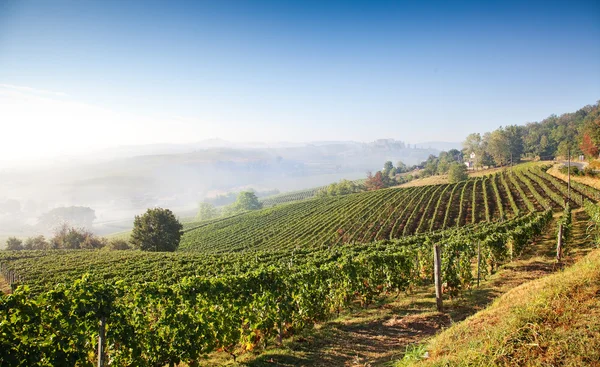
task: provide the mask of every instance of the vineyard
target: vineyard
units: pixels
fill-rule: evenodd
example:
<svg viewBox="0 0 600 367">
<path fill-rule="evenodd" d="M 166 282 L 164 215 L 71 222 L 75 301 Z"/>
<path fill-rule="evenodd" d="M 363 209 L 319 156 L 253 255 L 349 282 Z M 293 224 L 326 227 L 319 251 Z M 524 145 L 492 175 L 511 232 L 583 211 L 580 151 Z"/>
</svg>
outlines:
<svg viewBox="0 0 600 367">
<path fill-rule="evenodd" d="M 548 174 L 538 166 L 526 165 L 514 170 L 452 184 L 387 189 L 335 197 L 322 198 L 283 205 L 209 223 L 185 233 L 180 246 L 181 250 L 219 253 L 255 250 L 287 250 L 326 246 L 337 246 L 347 243 L 365 243 L 395 238 L 471 224 L 508 219 L 527 213 L 548 210 L 562 210 L 567 196 L 567 186 L 565 182 Z M 599 197 L 598 190 L 580 184 L 572 186 L 571 207 L 576 208 L 582 205 L 584 198 L 596 202 Z"/>
<path fill-rule="evenodd" d="M 428 236 L 419 235 L 398 240 L 320 250 L 300 255 L 293 254 L 277 267 L 273 263 L 260 265 L 243 274 L 185 278 L 172 284 L 157 282 L 106 282 L 97 275 L 88 275 L 78 280 L 66 279 L 58 286 L 47 285 L 52 290 L 38 294 L 27 288 L 19 288 L 11 295 L 0 299 L 1 338 L 0 363 L 17 366 L 54 365 L 70 360 L 72 365 L 93 365 L 99 320 L 105 320 L 108 358 L 116 365 L 171 365 L 182 362 L 197 366 L 202 356 L 214 350 L 225 350 L 233 356 L 259 346 L 264 346 L 274 337 L 288 335 L 317 321 L 325 319 L 354 304 L 369 305 L 379 294 L 405 291 L 414 285 L 431 283 L 432 268 L 431 243 L 442 243 L 442 276 L 448 294 L 455 295 L 474 284 L 473 265 L 479 243 L 481 260 L 478 267 L 484 275 L 494 270 L 500 262 L 520 252 L 530 240 L 542 232 L 552 217 L 551 211 L 521 216 L 509 221 L 479 224 L 437 232 Z M 150 256 L 148 261 L 131 263 L 143 274 L 159 262 Z M 48 274 L 61 268 L 48 261 L 45 270 Z M 22 260 L 48 257 L 57 260 L 61 253 L 53 253 Z M 127 252 L 116 252 L 111 264 Z M 173 256 L 192 258 L 192 254 L 182 253 Z M 215 264 L 212 271 L 217 271 L 219 265 Z M 253 255 L 248 253 L 243 255 L 250 259 Z"/>
<path fill-rule="evenodd" d="M 317 187 L 303 190 L 294 191 L 266 197 L 259 199 L 265 209 L 266 208 L 271 207 L 282 204 L 287 203 L 309 199 L 314 197 L 318 194 L 320 190 L 326 188 L 326 186 Z"/>
<path fill-rule="evenodd" d="M 398 294 L 433 282 L 433 244 L 441 249 L 441 278 L 446 296 L 455 297 L 475 284 L 479 275 L 485 277 L 495 271 L 500 264 L 520 254 L 533 239 L 544 233 L 555 211 L 562 210 L 568 193 L 564 182 L 547 174 L 539 166 L 523 165 L 514 170 L 452 184 L 383 190 L 290 203 L 245 214 L 203 222 L 187 228 L 181 251 L 174 253 L 148 253 L 132 251 L 74 250 L 0 252 L 0 270 L 6 279 L 11 279 L 14 292 L 0 299 L 0 365 L 93 365 L 98 357 L 98 335 L 106 332 L 104 353 L 112 365 L 175 365 L 182 362 L 195 367 L 209 352 L 224 351 L 234 357 L 258 347 L 262 348 L 317 322 L 326 320 L 349 308 L 369 306 L 378 296 Z M 580 184 L 572 187 L 570 206 L 576 207 L 599 200 L 599 191 Z"/>
</svg>

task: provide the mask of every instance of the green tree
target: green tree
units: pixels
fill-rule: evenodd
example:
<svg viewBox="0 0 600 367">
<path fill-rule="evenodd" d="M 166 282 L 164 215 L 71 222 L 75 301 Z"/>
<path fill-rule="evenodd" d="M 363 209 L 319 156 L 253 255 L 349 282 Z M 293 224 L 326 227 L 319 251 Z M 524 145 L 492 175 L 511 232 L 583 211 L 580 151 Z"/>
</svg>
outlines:
<svg viewBox="0 0 600 367">
<path fill-rule="evenodd" d="M 98 237 L 84 228 L 79 228 L 71 227 L 66 223 L 62 223 L 64 224 L 54 231 L 54 235 L 50 240 L 50 247 L 60 249 L 96 249 L 104 247 L 106 244 L 106 240 Z"/>
<path fill-rule="evenodd" d="M 384 164 L 383 168 L 382 173 L 384 176 L 389 176 L 390 174 L 394 169 L 393 163 L 390 161 L 386 161 Z"/>
<path fill-rule="evenodd" d="M 39 235 L 34 237 L 30 237 L 25 240 L 24 247 L 25 250 L 41 250 L 48 249 L 50 246 L 43 235 Z"/>
<path fill-rule="evenodd" d="M 501 128 L 494 131 L 488 135 L 489 139 L 487 142 L 487 151 L 492 157 L 497 164 L 503 166 L 509 163 L 511 158 L 511 154 L 509 142 L 508 137 Z"/>
<path fill-rule="evenodd" d="M 133 229 L 131 236 L 131 243 L 133 247 L 145 251 L 151 251 L 155 252 L 162 251 L 175 251 L 179 245 L 182 234 L 183 225 L 177 219 L 170 209 L 155 208 L 153 209 L 148 209 L 145 214 L 135 217 Z"/>
<path fill-rule="evenodd" d="M 478 133 L 473 133 L 468 135 L 462 145 L 463 145 L 463 152 L 465 156 L 469 157 L 471 153 L 479 154 L 482 143 L 482 138 L 480 134 Z"/>
<path fill-rule="evenodd" d="M 218 212 L 216 208 L 211 204 L 206 202 L 201 202 L 199 205 L 198 211 L 195 219 L 199 221 L 212 219 L 218 216 Z"/>
<path fill-rule="evenodd" d="M 406 164 L 401 161 L 398 161 L 396 164 L 396 173 L 399 174 L 404 173 L 409 171 L 409 169 L 406 165 Z"/>
<path fill-rule="evenodd" d="M 251 191 L 241 191 L 238 195 L 236 202 L 234 204 L 238 211 L 249 211 L 261 209 L 263 205 L 259 201 L 255 193 Z"/>
<path fill-rule="evenodd" d="M 19 250 L 23 250 L 23 241 L 15 237 L 9 237 L 6 242 L 6 249 L 9 250 L 17 251 Z"/>
<path fill-rule="evenodd" d="M 448 173 L 448 178 L 450 183 L 454 183 L 466 180 L 468 177 L 467 171 L 465 165 L 460 163 L 453 163 L 452 165 L 451 163 Z"/>
</svg>

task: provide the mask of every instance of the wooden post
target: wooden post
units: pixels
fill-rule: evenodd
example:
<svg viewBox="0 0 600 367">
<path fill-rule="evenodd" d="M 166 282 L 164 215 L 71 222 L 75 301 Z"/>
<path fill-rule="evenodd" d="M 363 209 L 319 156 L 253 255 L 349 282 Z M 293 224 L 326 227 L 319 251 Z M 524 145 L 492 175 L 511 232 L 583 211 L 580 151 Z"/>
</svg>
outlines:
<svg viewBox="0 0 600 367">
<path fill-rule="evenodd" d="M 98 342 L 98 362 L 97 367 L 104 367 L 105 363 L 105 329 L 106 319 L 103 315 L 100 321 L 99 331 Z"/>
<path fill-rule="evenodd" d="M 478 242 L 477 251 L 477 286 L 479 289 L 480 281 L 480 265 L 481 261 L 480 242 Z"/>
<path fill-rule="evenodd" d="M 282 340 L 283 338 L 283 326 L 281 320 L 279 320 L 278 325 L 278 329 L 277 342 L 279 346 L 282 346 L 283 342 Z"/>
<path fill-rule="evenodd" d="M 435 282 L 436 302 L 437 310 L 442 313 L 443 310 L 442 295 L 441 269 L 441 263 L 440 248 L 439 244 L 434 244 L 434 278 Z"/>
<path fill-rule="evenodd" d="M 558 263 L 561 263 L 562 253 L 562 248 L 563 242 L 562 244 L 563 238 L 563 226 L 562 222 L 559 226 L 557 242 L 556 257 Z"/>
<path fill-rule="evenodd" d="M 568 154 L 568 201 L 570 201 L 571 183 L 570 177 L 571 175 L 571 169 L 570 171 L 571 165 L 570 147 L 569 145 Z"/>
</svg>

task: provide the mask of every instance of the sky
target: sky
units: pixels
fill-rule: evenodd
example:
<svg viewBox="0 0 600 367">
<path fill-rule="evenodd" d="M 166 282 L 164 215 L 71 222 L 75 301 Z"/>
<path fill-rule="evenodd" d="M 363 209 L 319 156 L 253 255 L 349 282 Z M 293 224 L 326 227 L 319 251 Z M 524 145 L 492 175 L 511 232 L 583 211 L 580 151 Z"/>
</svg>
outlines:
<svg viewBox="0 0 600 367">
<path fill-rule="evenodd" d="M 491 1 L 187 1 L 0 0 L 0 154 L 1 160 L 41 159 L 61 154 L 76 154 L 118 145 L 161 143 L 189 143 L 217 137 L 233 141 L 299 142 L 321 140 L 370 141 L 379 138 L 393 138 L 411 143 L 430 141 L 460 142 L 470 132 L 486 132 L 505 125 L 538 121 L 550 115 L 571 112 L 600 100 L 600 1 L 529 2 Z"/>
</svg>

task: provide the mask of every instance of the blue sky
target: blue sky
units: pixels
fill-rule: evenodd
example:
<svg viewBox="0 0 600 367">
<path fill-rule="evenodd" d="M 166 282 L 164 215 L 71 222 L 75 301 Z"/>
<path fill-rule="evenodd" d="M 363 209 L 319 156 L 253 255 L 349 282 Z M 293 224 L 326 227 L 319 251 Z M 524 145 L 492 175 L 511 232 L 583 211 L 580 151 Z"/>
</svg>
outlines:
<svg viewBox="0 0 600 367">
<path fill-rule="evenodd" d="M 506 124 L 520 124 L 576 109 L 600 100 L 600 3 L 596 1 L 533 2 L 307 1 L 154 1 L 0 0 L 0 123 L 9 141 L 0 145 L 0 153 L 38 155 L 77 152 L 114 145 L 168 142 L 191 142 L 214 137 L 237 141 L 370 140 L 389 137 L 414 143 L 433 140 L 460 141 L 470 132 L 485 132 Z"/>
</svg>

